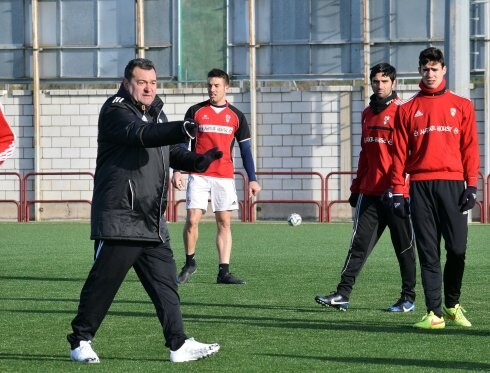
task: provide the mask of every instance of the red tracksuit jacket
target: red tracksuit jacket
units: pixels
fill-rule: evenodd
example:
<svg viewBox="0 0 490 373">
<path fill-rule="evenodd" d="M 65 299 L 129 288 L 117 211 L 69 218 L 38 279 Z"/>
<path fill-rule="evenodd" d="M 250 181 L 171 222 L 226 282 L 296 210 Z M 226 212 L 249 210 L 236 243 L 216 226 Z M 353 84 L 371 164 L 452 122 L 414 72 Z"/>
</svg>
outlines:
<svg viewBox="0 0 490 373">
<path fill-rule="evenodd" d="M 351 192 L 374 196 L 381 196 L 391 185 L 393 142 L 393 133 L 395 116 L 399 105 L 401 102 L 397 97 L 384 110 L 376 114 L 371 107 L 365 108 L 361 116 L 362 123 L 361 150 L 358 165 L 357 174 L 351 185 Z M 408 182 L 401 192 L 408 197 Z"/>
<path fill-rule="evenodd" d="M 434 95 L 424 95 L 422 91 L 400 105 L 395 122 L 393 170 L 392 182 L 395 194 L 404 189 L 405 182 L 404 173 L 410 174 L 410 180 L 465 180 L 468 186 L 477 186 L 477 181 L 480 163 L 477 128 L 475 118 L 474 108 L 471 101 L 447 90 L 443 93 Z"/>
</svg>

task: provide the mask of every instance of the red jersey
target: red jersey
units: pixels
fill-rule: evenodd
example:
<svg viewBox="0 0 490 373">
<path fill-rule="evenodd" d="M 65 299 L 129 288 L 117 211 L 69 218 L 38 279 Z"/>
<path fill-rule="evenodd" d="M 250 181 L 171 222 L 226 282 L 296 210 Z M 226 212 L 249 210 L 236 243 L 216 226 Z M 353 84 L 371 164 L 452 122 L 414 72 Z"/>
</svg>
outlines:
<svg viewBox="0 0 490 373">
<path fill-rule="evenodd" d="M 191 143 L 191 150 L 198 153 L 204 153 L 212 148 L 217 147 L 224 153 L 222 158 L 211 163 L 209 167 L 202 175 L 220 178 L 234 178 L 233 150 L 235 139 L 239 142 L 250 139 L 250 129 L 246 119 L 243 113 L 235 107 L 227 102 L 224 106 L 213 106 L 208 100 L 192 106 L 187 112 L 185 118 L 192 118 L 198 125 L 198 131 L 196 137 Z"/>
<path fill-rule="evenodd" d="M 357 172 L 357 176 L 353 181 L 351 187 L 351 193 L 361 193 L 373 196 L 381 196 L 391 184 L 394 121 L 400 100 L 396 97 L 387 106 L 385 109 L 377 113 L 369 106 L 362 111 L 362 118 L 361 151 L 359 157 Z M 408 197 L 408 182 L 402 192 Z"/>
<path fill-rule="evenodd" d="M 15 136 L 4 116 L 0 106 L 0 166 L 6 160 L 12 156 L 15 149 Z"/>
<path fill-rule="evenodd" d="M 474 109 L 471 101 L 447 90 L 439 94 L 427 95 L 422 91 L 400 105 L 395 124 L 393 172 L 392 182 L 396 194 L 404 185 L 404 172 L 410 174 L 410 180 L 465 180 L 468 186 L 476 186 L 480 162 L 477 130 Z"/>
</svg>

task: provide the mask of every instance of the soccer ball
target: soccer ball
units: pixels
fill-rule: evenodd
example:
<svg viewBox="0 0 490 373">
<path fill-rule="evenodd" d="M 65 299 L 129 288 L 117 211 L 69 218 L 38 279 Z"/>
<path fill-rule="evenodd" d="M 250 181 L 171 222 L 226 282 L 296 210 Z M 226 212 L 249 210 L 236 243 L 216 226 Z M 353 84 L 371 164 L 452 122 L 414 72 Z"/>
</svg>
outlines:
<svg viewBox="0 0 490 373">
<path fill-rule="evenodd" d="M 295 213 L 291 213 L 288 218 L 288 224 L 292 226 L 299 226 L 302 222 L 302 218 L 299 214 Z"/>
</svg>

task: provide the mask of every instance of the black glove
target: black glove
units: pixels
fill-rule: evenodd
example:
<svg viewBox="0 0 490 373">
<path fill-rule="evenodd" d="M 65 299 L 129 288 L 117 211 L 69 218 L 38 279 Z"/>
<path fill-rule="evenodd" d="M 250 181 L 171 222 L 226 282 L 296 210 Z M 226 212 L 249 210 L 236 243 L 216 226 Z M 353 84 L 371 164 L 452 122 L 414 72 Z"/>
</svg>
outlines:
<svg viewBox="0 0 490 373">
<path fill-rule="evenodd" d="M 395 215 L 401 218 L 405 218 L 408 214 L 408 205 L 407 205 L 403 194 L 393 194 L 393 198 L 392 199 L 393 203 L 392 208 L 393 206 L 393 211 Z"/>
<path fill-rule="evenodd" d="M 351 207 L 356 207 L 359 197 L 359 193 L 351 193 L 351 194 L 348 200 Z"/>
<path fill-rule="evenodd" d="M 200 172 L 204 172 L 209 166 L 212 162 L 223 157 L 223 152 L 218 150 L 218 147 L 214 147 L 203 154 L 197 159 L 196 166 L 196 171 Z"/>
<path fill-rule="evenodd" d="M 388 188 L 383 194 L 381 197 L 381 201 L 385 207 L 390 208 L 393 206 L 393 190 L 392 188 Z"/>
<path fill-rule="evenodd" d="M 196 136 L 198 129 L 198 125 L 191 119 L 185 119 L 183 123 L 183 127 L 185 132 L 190 139 L 194 139 Z"/>
<path fill-rule="evenodd" d="M 460 211 L 463 212 L 467 211 L 471 209 L 475 206 L 476 202 L 477 191 L 476 187 L 470 186 L 468 186 L 463 192 L 461 196 L 459 201 L 459 205 L 461 205 Z"/>
</svg>

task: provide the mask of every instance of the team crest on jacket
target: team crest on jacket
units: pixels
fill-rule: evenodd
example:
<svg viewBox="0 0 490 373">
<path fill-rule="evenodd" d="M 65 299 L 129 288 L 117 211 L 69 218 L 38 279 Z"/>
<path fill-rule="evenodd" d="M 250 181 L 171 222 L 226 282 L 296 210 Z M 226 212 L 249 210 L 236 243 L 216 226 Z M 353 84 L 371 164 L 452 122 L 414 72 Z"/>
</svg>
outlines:
<svg viewBox="0 0 490 373">
<path fill-rule="evenodd" d="M 456 113 L 456 109 L 454 108 L 450 108 L 450 112 L 451 116 L 453 116 L 454 117 Z"/>
<path fill-rule="evenodd" d="M 231 116 L 227 114 L 226 115 L 225 117 L 226 123 L 229 123 L 231 118 Z"/>
<path fill-rule="evenodd" d="M 387 126 L 390 119 L 390 116 L 385 116 L 383 120 L 383 124 L 386 126 Z"/>
</svg>

